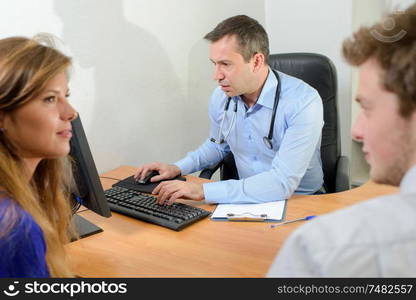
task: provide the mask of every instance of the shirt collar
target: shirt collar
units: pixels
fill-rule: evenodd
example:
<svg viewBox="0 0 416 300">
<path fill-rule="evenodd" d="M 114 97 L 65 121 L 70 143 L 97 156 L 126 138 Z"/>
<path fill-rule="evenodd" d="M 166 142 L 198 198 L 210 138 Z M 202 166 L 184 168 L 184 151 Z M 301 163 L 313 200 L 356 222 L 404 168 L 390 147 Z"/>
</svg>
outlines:
<svg viewBox="0 0 416 300">
<path fill-rule="evenodd" d="M 255 103 L 264 106 L 270 109 L 272 109 L 274 104 L 275 99 L 275 95 L 277 87 L 277 79 L 274 73 L 271 68 L 269 68 L 269 72 L 267 78 L 260 95 L 257 102 Z"/>
<path fill-rule="evenodd" d="M 416 193 L 416 184 L 415 186 L 416 178 L 416 165 L 409 170 L 407 172 L 403 178 L 400 184 L 400 192 L 401 194 L 405 194 Z"/>
</svg>

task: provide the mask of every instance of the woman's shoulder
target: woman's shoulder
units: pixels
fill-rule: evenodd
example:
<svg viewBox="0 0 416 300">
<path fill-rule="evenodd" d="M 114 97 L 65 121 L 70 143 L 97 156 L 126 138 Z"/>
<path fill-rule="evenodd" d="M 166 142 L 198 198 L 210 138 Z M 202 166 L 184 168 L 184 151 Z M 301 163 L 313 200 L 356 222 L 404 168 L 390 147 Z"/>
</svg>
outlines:
<svg viewBox="0 0 416 300">
<path fill-rule="evenodd" d="M 48 273 L 45 259 L 46 245 L 43 233 L 41 229 L 30 214 L 26 211 L 15 201 L 8 197 L 0 197 L 0 240 L 2 240 L 0 243 L 0 277 L 47 277 Z"/>
<path fill-rule="evenodd" d="M 0 193 L 0 237 L 5 229 L 9 229 L 10 233 L 9 235 L 19 235 L 20 232 L 24 233 L 29 232 L 34 233 L 38 233 L 42 231 L 31 215 L 25 210 L 13 199 Z"/>
<path fill-rule="evenodd" d="M 24 225 L 20 223 L 32 223 L 33 219 L 16 201 L 4 193 L 0 192 L 0 229 L 4 229 L 3 227 L 9 224 L 13 223 Z"/>
</svg>

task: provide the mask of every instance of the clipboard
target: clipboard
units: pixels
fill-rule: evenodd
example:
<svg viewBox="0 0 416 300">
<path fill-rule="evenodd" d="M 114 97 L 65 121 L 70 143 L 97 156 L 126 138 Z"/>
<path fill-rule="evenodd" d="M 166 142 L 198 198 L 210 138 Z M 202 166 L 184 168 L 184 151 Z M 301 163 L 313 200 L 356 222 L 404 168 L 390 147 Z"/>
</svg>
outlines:
<svg viewBox="0 0 416 300">
<path fill-rule="evenodd" d="M 229 221 L 252 222 L 279 222 L 283 220 L 285 216 L 286 210 L 286 206 L 287 200 L 282 200 L 278 201 L 274 201 L 265 203 L 255 204 L 218 204 L 211 216 L 211 220 L 216 221 Z"/>
</svg>

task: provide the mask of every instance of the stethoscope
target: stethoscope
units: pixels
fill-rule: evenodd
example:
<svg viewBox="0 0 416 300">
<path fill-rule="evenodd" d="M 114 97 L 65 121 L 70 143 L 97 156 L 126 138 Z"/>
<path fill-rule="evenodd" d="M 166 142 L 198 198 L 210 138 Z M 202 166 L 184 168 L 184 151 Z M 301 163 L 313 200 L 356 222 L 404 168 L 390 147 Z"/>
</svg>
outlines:
<svg viewBox="0 0 416 300">
<path fill-rule="evenodd" d="M 268 149 L 272 149 L 273 147 L 272 141 L 273 135 L 274 125 L 277 108 L 279 101 L 281 89 L 280 77 L 278 73 L 274 70 L 272 70 L 276 77 L 277 81 L 277 85 L 275 97 L 272 114 L 268 136 L 263 136 L 263 140 L 265 144 Z M 221 136 L 223 131 L 223 127 L 226 116 L 232 97 L 228 97 L 228 98 L 224 106 L 224 109 L 222 119 L 218 133 L 218 140 L 211 138 L 211 141 L 217 144 L 221 144 L 225 142 L 229 135 L 235 123 L 237 112 L 237 101 L 234 102 L 234 113 L 229 127 L 225 135 L 224 134 L 222 139 Z"/>
</svg>

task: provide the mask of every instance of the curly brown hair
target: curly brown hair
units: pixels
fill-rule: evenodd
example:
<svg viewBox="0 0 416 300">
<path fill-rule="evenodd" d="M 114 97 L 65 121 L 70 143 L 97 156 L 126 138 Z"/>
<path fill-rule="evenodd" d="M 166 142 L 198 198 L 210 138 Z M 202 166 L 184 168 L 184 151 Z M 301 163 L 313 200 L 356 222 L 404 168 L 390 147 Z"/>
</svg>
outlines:
<svg viewBox="0 0 416 300">
<path fill-rule="evenodd" d="M 416 4 L 414 4 L 402 12 L 388 14 L 384 20 L 370 27 L 362 27 L 350 38 L 344 41 L 343 46 L 343 54 L 349 64 L 359 66 L 369 59 L 374 58 L 379 64 L 384 71 L 382 79 L 383 85 L 385 89 L 396 94 L 399 99 L 399 114 L 405 118 L 408 118 L 416 108 Z"/>
</svg>

